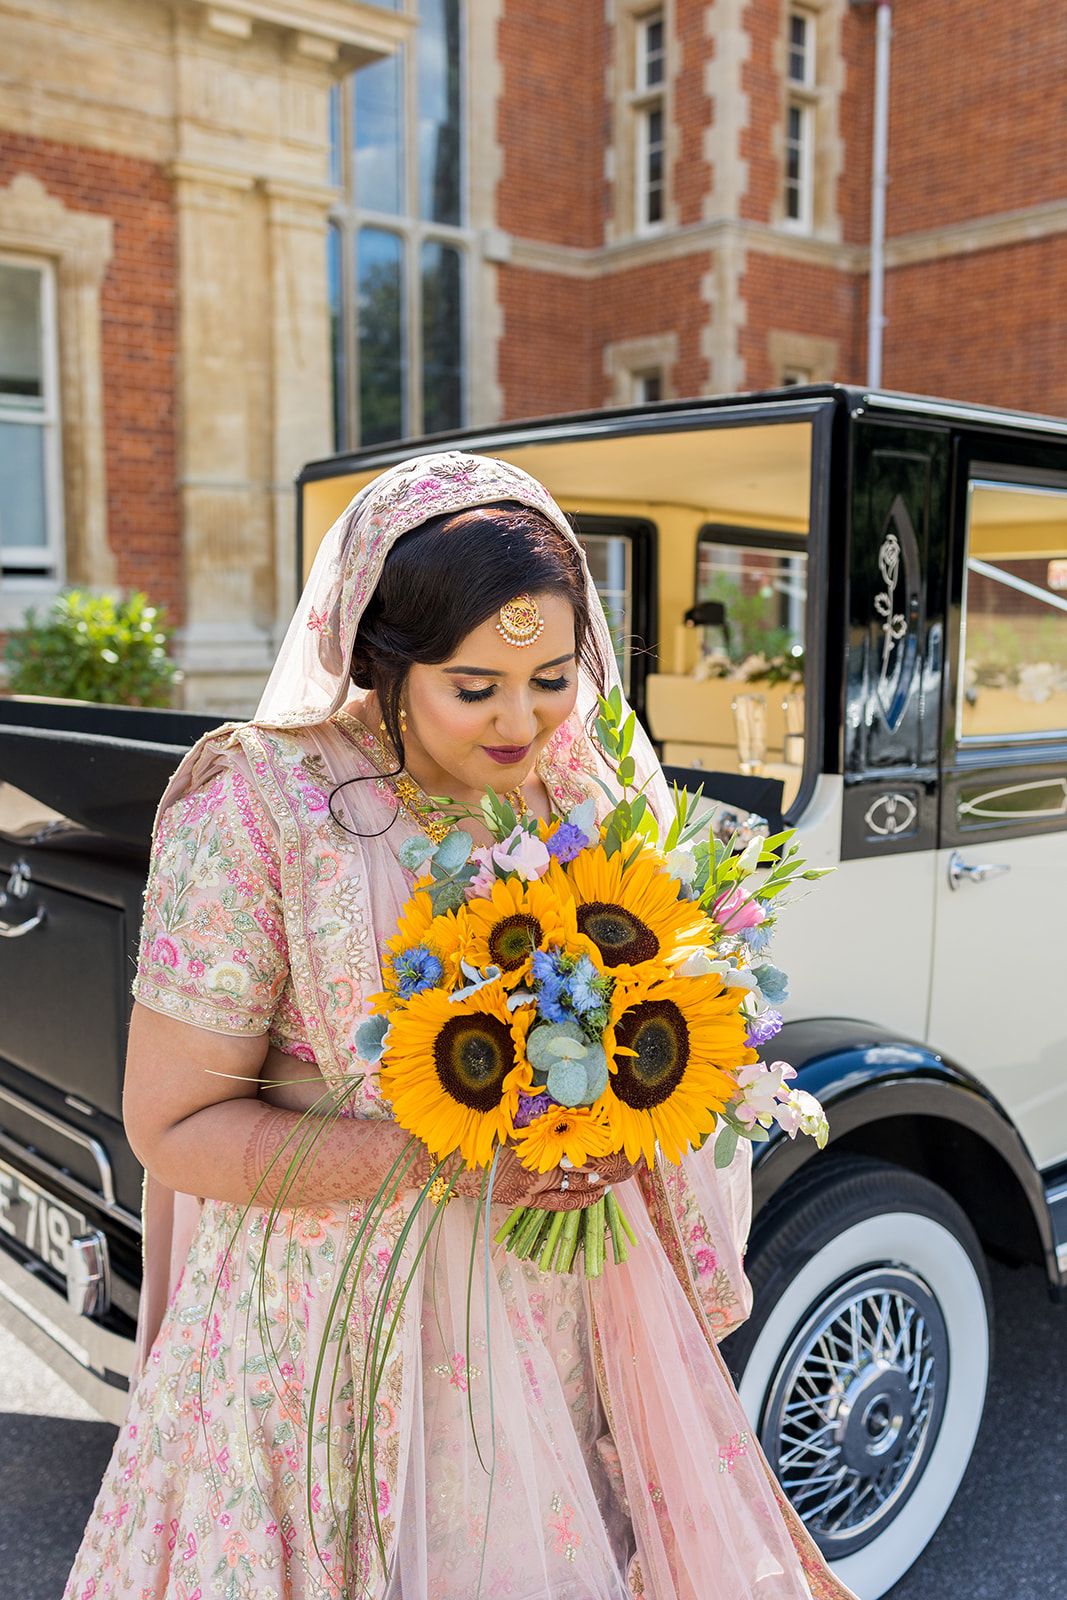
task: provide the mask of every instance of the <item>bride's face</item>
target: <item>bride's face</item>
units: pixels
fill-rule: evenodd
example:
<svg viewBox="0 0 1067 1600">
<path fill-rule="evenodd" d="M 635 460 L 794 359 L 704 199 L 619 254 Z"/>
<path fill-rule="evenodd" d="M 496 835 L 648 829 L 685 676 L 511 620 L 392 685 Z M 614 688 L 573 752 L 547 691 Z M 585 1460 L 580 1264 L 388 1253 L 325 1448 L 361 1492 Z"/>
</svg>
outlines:
<svg viewBox="0 0 1067 1600">
<path fill-rule="evenodd" d="M 461 794 L 464 789 L 481 793 L 489 786 L 501 793 L 525 781 L 549 737 L 573 710 L 578 692 L 573 609 L 566 599 L 553 593 L 536 596 L 545 626 L 536 642 L 520 647 L 508 644 L 497 630 L 495 615 L 465 636 L 450 659 L 437 665 L 415 664 L 410 668 L 402 698 L 407 714 L 406 746 L 409 768 L 428 787 L 419 770 L 423 768 L 431 784 L 447 779 L 430 792 Z"/>
</svg>

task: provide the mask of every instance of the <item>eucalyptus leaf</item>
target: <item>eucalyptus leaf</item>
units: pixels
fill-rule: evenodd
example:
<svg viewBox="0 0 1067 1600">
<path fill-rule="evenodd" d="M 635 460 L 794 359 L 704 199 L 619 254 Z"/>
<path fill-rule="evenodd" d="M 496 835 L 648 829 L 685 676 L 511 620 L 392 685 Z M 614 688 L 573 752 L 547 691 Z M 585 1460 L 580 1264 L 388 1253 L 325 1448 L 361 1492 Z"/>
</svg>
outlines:
<svg viewBox="0 0 1067 1600">
<path fill-rule="evenodd" d="M 566 820 L 569 824 L 577 828 L 588 837 L 592 837 L 596 829 L 596 805 L 594 800 L 590 797 L 571 809 L 567 815 Z"/>
<path fill-rule="evenodd" d="M 398 850 L 398 859 L 402 867 L 411 872 L 416 872 L 430 857 L 434 852 L 434 843 L 422 833 L 412 838 L 405 840 Z"/>
<path fill-rule="evenodd" d="M 716 1168 L 720 1170 L 727 1168 L 731 1164 L 737 1149 L 739 1135 L 735 1128 L 726 1124 L 721 1130 L 716 1138 L 714 1148 L 714 1163 Z"/>
<path fill-rule="evenodd" d="M 549 1093 L 558 1104 L 569 1107 L 574 1107 L 586 1103 L 587 1087 L 587 1071 L 581 1060 L 564 1061 L 555 1061 L 548 1070 L 547 1087 Z"/>
<path fill-rule="evenodd" d="M 467 863 L 473 846 L 473 837 L 463 830 L 457 829 L 449 833 L 437 847 L 434 853 L 434 864 L 439 866 L 452 875 Z"/>
</svg>

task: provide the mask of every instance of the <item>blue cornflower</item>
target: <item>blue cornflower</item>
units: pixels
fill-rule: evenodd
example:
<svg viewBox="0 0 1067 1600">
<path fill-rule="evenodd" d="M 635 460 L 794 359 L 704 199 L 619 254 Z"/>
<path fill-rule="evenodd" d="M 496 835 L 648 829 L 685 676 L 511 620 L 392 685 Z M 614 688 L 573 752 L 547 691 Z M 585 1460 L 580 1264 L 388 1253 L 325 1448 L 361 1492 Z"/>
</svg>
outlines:
<svg viewBox="0 0 1067 1600">
<path fill-rule="evenodd" d="M 744 930 L 743 938 L 753 954 L 759 954 L 766 950 L 771 941 L 773 929 L 772 923 L 768 922 Z"/>
<path fill-rule="evenodd" d="M 577 825 L 567 822 L 561 822 L 546 840 L 546 847 L 550 855 L 562 863 L 571 862 L 590 842 L 589 838 Z"/>
<path fill-rule="evenodd" d="M 565 1004 L 564 979 L 551 952 L 537 950 L 532 959 L 533 976 L 537 987 L 538 1011 L 545 1020 L 551 1022 L 562 1022 L 568 1018 L 569 1012 Z"/>
<path fill-rule="evenodd" d="M 575 1014 L 580 1017 L 600 1007 L 604 1002 L 602 981 L 595 966 L 588 956 L 583 954 L 579 958 L 565 981 L 565 987 Z"/>
<path fill-rule="evenodd" d="M 438 957 L 426 945 L 417 945 L 404 950 L 394 957 L 392 965 L 398 996 L 403 1000 L 410 999 L 414 995 L 435 986 L 443 977 L 443 967 Z"/>
<path fill-rule="evenodd" d="M 751 1020 L 745 1042 L 749 1048 L 759 1048 L 771 1041 L 782 1028 L 783 1022 L 781 1014 L 775 1010 L 768 1008 L 762 1015 Z"/>
</svg>

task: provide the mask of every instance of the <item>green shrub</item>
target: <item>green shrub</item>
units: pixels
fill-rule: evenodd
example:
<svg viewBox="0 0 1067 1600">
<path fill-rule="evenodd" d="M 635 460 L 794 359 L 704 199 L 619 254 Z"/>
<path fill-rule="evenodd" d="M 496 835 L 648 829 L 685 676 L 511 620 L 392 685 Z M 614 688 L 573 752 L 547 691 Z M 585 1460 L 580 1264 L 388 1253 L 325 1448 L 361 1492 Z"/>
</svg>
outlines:
<svg viewBox="0 0 1067 1600">
<path fill-rule="evenodd" d="M 10 633 L 5 651 L 9 692 L 131 706 L 164 707 L 171 705 L 173 688 L 182 675 L 165 649 L 173 631 L 165 626 L 165 612 L 149 604 L 145 594 L 137 591 L 124 600 L 73 589 L 59 595 L 40 619 L 33 608 L 25 612 L 23 625 Z"/>
</svg>

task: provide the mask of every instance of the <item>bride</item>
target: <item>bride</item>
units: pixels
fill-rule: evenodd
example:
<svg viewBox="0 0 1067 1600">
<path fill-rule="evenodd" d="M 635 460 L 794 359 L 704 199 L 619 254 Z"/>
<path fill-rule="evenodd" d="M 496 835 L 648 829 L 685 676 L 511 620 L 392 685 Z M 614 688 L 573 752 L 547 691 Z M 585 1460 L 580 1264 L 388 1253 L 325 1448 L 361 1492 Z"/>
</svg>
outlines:
<svg viewBox="0 0 1067 1600">
<path fill-rule="evenodd" d="M 388 1600 L 746 1600 L 848 1600 L 771 1477 L 716 1347 L 750 1308 L 741 1259 L 749 1213 L 748 1145 L 719 1173 L 709 1151 L 651 1170 L 621 1161 L 538 1177 L 505 1156 L 494 1177 L 494 1215 L 519 1202 L 555 1209 L 581 1207 L 614 1183 L 639 1240 L 629 1260 L 591 1283 L 472 1249 L 482 1175 L 464 1174 L 396 1319 L 371 1417 L 360 1412 L 373 1302 L 430 1160 L 409 1165 L 355 1273 L 347 1245 L 407 1143 L 354 1049 L 355 1032 L 381 982 L 379 955 L 414 881 L 397 856 L 406 839 L 448 830 L 438 797 L 474 805 L 490 786 L 542 818 L 596 795 L 611 770 L 587 733 L 597 693 L 618 682 L 605 618 L 568 521 L 542 486 L 510 464 L 453 451 L 402 462 L 365 487 L 326 536 L 255 718 L 207 733 L 179 765 L 158 808 L 125 1073 L 126 1131 L 147 1172 L 139 1364 L 125 1421 L 65 1591 L 65 1600 L 302 1600 L 330 1596 Z M 654 754 L 640 733 L 632 749 L 654 810 L 670 803 Z M 282 1190 L 280 1172 L 310 1123 L 316 1138 L 294 1186 Z"/>
</svg>

